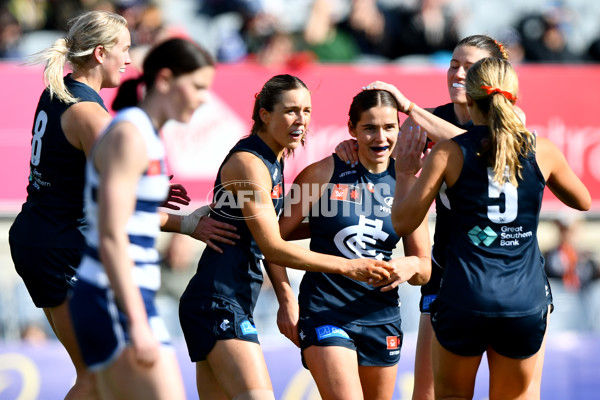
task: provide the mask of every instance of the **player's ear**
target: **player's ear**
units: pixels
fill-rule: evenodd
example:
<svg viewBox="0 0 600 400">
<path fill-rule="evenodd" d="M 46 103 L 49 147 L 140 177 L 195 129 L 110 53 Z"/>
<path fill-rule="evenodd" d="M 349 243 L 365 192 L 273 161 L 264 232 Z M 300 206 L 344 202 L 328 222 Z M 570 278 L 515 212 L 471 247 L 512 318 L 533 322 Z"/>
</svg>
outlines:
<svg viewBox="0 0 600 400">
<path fill-rule="evenodd" d="M 352 137 L 356 139 L 357 135 L 355 126 L 349 121 L 348 122 L 348 129 L 349 133 Z"/>
</svg>

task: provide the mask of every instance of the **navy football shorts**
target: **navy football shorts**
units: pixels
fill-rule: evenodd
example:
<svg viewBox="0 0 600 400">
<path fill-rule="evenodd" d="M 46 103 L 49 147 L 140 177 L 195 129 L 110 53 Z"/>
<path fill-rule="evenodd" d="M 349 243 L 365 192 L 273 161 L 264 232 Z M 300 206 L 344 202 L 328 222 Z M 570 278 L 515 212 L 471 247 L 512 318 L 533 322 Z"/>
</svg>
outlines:
<svg viewBox="0 0 600 400">
<path fill-rule="evenodd" d="M 91 371 L 101 370 L 115 360 L 130 343 L 130 338 L 127 317 L 118 307 L 115 301 L 114 294 L 111 289 L 101 288 L 79 279 L 73 290 L 73 294 L 69 300 L 69 305 L 74 328 L 78 343 L 85 363 Z M 148 317 L 149 324 L 156 339 L 165 347 L 172 348 L 169 334 L 163 321 L 159 316 L 154 303 L 155 292 L 145 289 L 140 289 Z"/>
<path fill-rule="evenodd" d="M 259 344 L 258 333 L 254 324 L 253 317 L 249 315 L 241 308 L 223 300 L 200 298 L 181 298 L 179 309 L 179 317 L 191 362 L 204 361 L 218 340 L 238 339 Z"/>
<path fill-rule="evenodd" d="M 433 308 L 431 322 L 438 341 L 446 350 L 461 356 L 478 356 L 484 353 L 489 346 L 502 356 L 517 359 L 524 359 L 534 355 L 540 350 L 547 326 L 547 308 L 542 308 L 535 314 L 519 317 L 492 317 L 468 314 L 443 302 L 438 297 Z"/>
<path fill-rule="evenodd" d="M 47 248 L 26 246 L 10 242 L 11 255 L 17 272 L 23 280 L 30 295 L 36 307 L 41 308 L 47 308 L 59 306 L 66 300 L 76 280 L 75 275 L 83 253 L 83 249 L 69 248 Z"/>
<path fill-rule="evenodd" d="M 349 323 L 342 324 L 332 321 L 326 322 L 318 318 L 302 317 L 299 321 L 299 328 L 300 343 L 302 351 L 311 346 L 341 346 L 356 351 L 359 366 L 393 366 L 399 362 L 403 336 L 401 328 L 401 318 L 391 323 L 378 325 L 364 325 Z M 302 358 L 303 365 L 307 368 L 304 358 Z"/>
</svg>

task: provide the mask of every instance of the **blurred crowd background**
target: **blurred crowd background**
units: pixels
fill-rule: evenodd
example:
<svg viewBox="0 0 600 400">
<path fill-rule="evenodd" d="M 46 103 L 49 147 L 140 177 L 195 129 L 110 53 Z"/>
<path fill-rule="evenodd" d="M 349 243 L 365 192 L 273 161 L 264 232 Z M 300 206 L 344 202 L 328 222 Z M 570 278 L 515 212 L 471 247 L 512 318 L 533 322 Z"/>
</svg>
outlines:
<svg viewBox="0 0 600 400">
<path fill-rule="evenodd" d="M 68 19 L 85 10 L 100 9 L 119 13 L 127 18 L 132 35 L 132 58 L 139 63 L 145 49 L 166 37 L 179 35 L 190 37 L 205 46 L 220 63 L 255 62 L 269 67 L 298 69 L 313 63 L 367 63 L 436 64 L 447 67 L 453 47 L 462 37 L 473 34 L 488 34 L 503 42 L 508 49 L 512 63 L 564 63 L 575 64 L 600 62 L 600 2 L 585 0 L 289 0 L 0 0 L 0 61 L 24 61 L 28 56 L 49 46 L 53 40 L 63 35 Z M 551 282 L 556 308 L 550 320 L 550 331 L 600 332 L 600 269 L 595 245 L 600 234 L 600 226 L 571 213 L 546 219 L 540 226 L 540 244 L 547 257 L 547 271 Z M 0 219 L 0 342 L 23 340 L 35 342 L 51 339 L 52 333 L 41 311 L 34 307 L 24 286 L 14 271 L 8 248 L 7 232 L 13 218 L 6 216 Z M 179 295 L 194 272 L 203 245 L 183 236 L 166 234 L 162 237 L 163 261 L 163 285 L 157 303 L 174 337 L 180 337 L 177 309 Z M 277 331 L 275 319 L 278 304 L 267 281 L 255 312 L 260 334 L 284 339 Z M 403 327 L 406 333 L 417 330 L 419 289 L 401 285 Z M 297 285 L 302 274 L 292 273 L 292 279 Z"/>
<path fill-rule="evenodd" d="M 314 62 L 437 62 L 445 64 L 456 42 L 462 37 L 476 33 L 486 33 L 504 42 L 509 49 L 513 63 L 587 63 L 600 61 L 600 2 L 583 0 L 267 0 L 0 0 L 0 59 L 20 59 L 47 46 L 53 38 L 62 35 L 68 20 L 82 10 L 101 9 L 120 13 L 128 19 L 134 47 L 150 45 L 169 35 L 187 35 L 204 45 L 223 63 L 228 63 L 252 60 L 263 64 L 297 67 Z"/>
</svg>

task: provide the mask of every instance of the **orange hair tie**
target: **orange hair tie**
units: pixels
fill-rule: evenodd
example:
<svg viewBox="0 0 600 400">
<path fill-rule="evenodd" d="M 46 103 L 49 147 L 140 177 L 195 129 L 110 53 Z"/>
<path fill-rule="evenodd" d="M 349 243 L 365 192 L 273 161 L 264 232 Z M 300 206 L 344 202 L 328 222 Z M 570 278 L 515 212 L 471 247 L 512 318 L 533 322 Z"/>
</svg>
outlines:
<svg viewBox="0 0 600 400">
<path fill-rule="evenodd" d="M 504 45 L 500 42 L 499 42 L 496 40 L 494 40 L 495 43 L 503 54 L 504 55 L 505 50 Z"/>
<path fill-rule="evenodd" d="M 516 96 L 513 96 L 513 94 L 507 91 L 502 90 L 498 88 L 490 86 L 482 85 L 481 88 L 485 90 L 488 95 L 492 95 L 496 93 L 500 93 L 501 94 L 510 101 L 514 104 L 516 102 L 517 98 Z"/>
</svg>

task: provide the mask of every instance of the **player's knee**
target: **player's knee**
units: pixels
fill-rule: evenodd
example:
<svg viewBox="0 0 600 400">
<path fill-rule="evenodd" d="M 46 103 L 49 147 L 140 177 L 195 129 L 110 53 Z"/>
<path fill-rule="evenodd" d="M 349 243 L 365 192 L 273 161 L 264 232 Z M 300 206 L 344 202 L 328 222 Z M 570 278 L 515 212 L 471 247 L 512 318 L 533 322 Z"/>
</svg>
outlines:
<svg viewBox="0 0 600 400">
<path fill-rule="evenodd" d="M 266 389 L 254 389 L 256 390 L 251 390 L 239 394 L 234 397 L 233 400 L 275 400 L 273 391 Z"/>
</svg>

